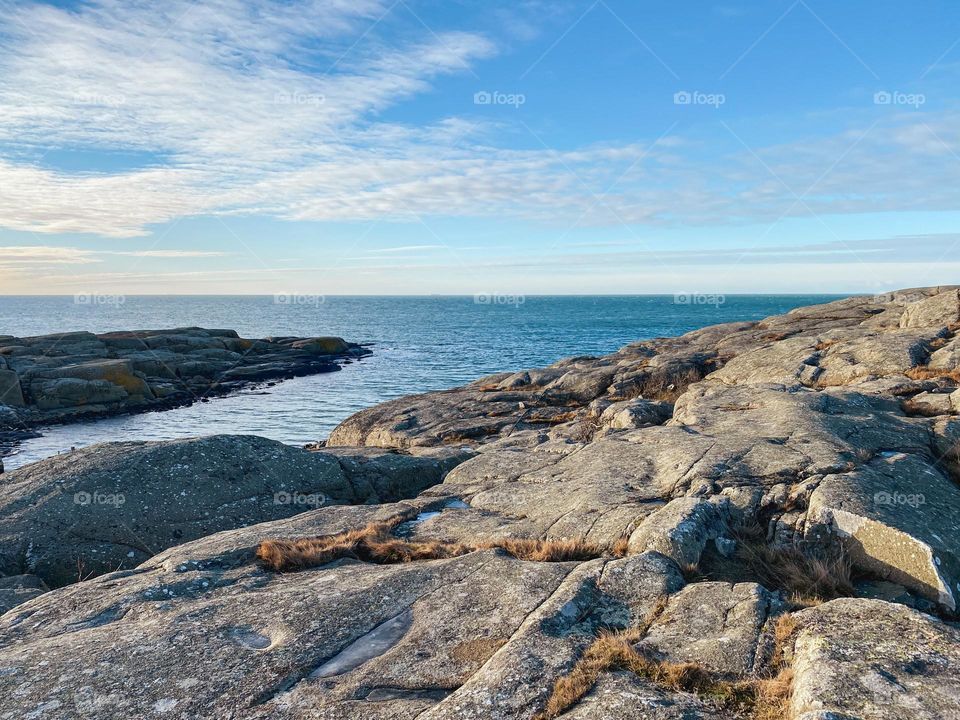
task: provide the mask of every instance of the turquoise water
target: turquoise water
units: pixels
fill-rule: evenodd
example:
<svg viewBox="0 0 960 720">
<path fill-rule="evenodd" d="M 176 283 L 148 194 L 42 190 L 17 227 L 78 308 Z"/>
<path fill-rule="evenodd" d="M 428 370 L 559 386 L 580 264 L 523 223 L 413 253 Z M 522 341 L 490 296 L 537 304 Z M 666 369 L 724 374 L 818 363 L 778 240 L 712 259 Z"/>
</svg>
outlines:
<svg viewBox="0 0 960 720">
<path fill-rule="evenodd" d="M 833 296 L 632 296 L 440 297 L 254 297 L 246 296 L 104 297 L 80 299 L 72 297 L 0 297 L 0 335 L 33 335 L 72 330 L 107 331 L 125 329 L 151 329 L 193 325 L 235 329 L 244 337 L 339 335 L 351 341 L 373 343 L 374 355 L 334 373 L 292 380 L 276 386 L 174 410 L 45 429 L 43 437 L 25 442 L 4 462 L 9 469 L 68 449 L 98 442 L 137 439 L 155 440 L 215 433 L 254 433 L 297 445 L 326 437 L 335 425 L 355 411 L 401 395 L 451 387 L 490 373 L 549 364 L 565 356 L 607 354 L 634 340 L 681 334 L 707 325 L 738 320 L 756 320 L 801 306 L 831 301 Z"/>
</svg>

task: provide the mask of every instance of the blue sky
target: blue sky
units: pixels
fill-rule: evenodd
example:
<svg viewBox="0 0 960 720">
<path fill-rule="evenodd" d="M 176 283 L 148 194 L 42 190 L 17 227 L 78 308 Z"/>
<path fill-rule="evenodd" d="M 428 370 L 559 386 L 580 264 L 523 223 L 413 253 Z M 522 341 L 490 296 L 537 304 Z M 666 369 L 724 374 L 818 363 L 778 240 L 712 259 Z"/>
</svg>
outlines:
<svg viewBox="0 0 960 720">
<path fill-rule="evenodd" d="M 339 294 L 450 293 L 860 292 L 957 282 L 960 245 L 960 7 L 950 2 L 771 0 L 764 2 L 426 2 L 415 0 L 288 0 L 284 2 L 101 0 L 41 3 L 0 1 L 0 293 L 306 293 Z"/>
</svg>

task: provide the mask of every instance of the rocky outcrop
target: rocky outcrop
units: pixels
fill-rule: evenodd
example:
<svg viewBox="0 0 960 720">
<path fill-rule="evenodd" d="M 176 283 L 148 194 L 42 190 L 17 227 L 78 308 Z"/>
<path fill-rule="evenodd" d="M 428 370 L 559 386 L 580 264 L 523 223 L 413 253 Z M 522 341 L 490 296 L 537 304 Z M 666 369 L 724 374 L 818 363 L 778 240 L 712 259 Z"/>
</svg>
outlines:
<svg viewBox="0 0 960 720">
<path fill-rule="evenodd" d="M 948 351 L 958 340 L 957 287 L 918 289 L 800 309 L 762 321 L 706 328 L 681 337 L 636 343 L 604 358 L 575 358 L 546 368 L 494 375 L 462 388 L 392 401 L 349 418 L 333 433 L 319 463 L 336 463 L 345 476 L 368 468 L 371 504 L 330 505 L 201 537 L 157 552 L 137 566 L 52 590 L 15 607 L 0 618 L 0 689 L 14 717 L 370 718 L 435 720 L 567 718 L 784 718 L 788 720 L 960 718 L 958 602 L 960 422 L 953 400 L 960 374 Z M 440 471 L 405 484 L 383 449 L 413 454 L 453 452 Z M 267 539 L 302 549 L 303 556 L 290 567 L 258 561 L 257 546 Z M 362 487 L 352 480 L 350 503 L 364 502 Z M 363 543 L 375 531 L 377 553 Z"/>
<path fill-rule="evenodd" d="M 337 370 L 342 362 L 369 354 L 370 350 L 335 337 L 302 338 L 280 337 L 253 340 L 240 338 L 234 330 L 183 328 L 168 330 L 118 332 L 99 334 L 78 332 L 23 338 L 0 336 L 0 431 L 15 431 L 32 426 L 75 419 L 183 405 L 212 396 L 228 393 L 246 384 Z"/>
<path fill-rule="evenodd" d="M 345 452 L 310 452 L 260 437 L 226 435 L 161 442 L 130 442 L 95 445 L 28 465 L 5 474 L 0 489 L 0 574 L 32 573 L 54 587 L 106 572 L 134 567 L 167 547 L 214 533 L 283 517 L 329 505 L 389 502 L 412 496 L 442 480 L 447 471 L 471 454 L 450 447 L 415 455 L 361 449 Z"/>
</svg>

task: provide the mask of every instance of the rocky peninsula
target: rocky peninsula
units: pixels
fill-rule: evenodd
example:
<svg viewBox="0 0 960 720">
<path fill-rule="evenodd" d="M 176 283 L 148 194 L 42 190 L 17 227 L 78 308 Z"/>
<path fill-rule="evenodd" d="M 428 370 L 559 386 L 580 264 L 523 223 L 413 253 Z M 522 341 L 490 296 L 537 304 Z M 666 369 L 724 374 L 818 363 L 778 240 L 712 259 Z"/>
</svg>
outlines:
<svg viewBox="0 0 960 720">
<path fill-rule="evenodd" d="M 637 342 L 605 357 L 575 357 L 545 368 L 488 376 L 461 388 L 394 400 L 349 417 L 316 452 L 244 436 L 96 446 L 8 472 L 0 485 L 0 601 L 10 608 L 0 619 L 0 718 L 293 718 L 409 720 L 530 719 L 956 720 L 960 706 L 960 288 L 934 287 L 842 300 L 765 319 L 710 327 L 680 337 Z"/>
<path fill-rule="evenodd" d="M 181 406 L 232 392 L 252 384 L 339 370 L 342 363 L 371 353 L 369 349 L 336 337 L 272 337 L 261 339 L 242 339 L 235 330 L 188 328 L 103 333 L 75 332 L 32 337 L 0 336 L 0 440 L 15 440 L 34 427 L 91 418 Z"/>
</svg>

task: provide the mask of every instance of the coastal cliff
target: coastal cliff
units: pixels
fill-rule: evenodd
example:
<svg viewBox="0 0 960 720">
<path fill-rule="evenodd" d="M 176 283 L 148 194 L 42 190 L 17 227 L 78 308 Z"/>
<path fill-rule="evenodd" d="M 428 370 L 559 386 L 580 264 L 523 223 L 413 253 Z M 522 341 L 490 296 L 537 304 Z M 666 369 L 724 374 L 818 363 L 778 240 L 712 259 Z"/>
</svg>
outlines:
<svg viewBox="0 0 960 720">
<path fill-rule="evenodd" d="M 679 337 L 634 343 L 609 356 L 566 359 L 552 366 L 486 377 L 461 388 L 394 400 L 347 418 L 316 453 L 277 448 L 274 461 L 243 460 L 221 474 L 197 471 L 257 447 L 258 438 L 203 438 L 190 452 L 210 455 L 191 466 L 177 460 L 183 448 L 104 445 L 83 450 L 83 464 L 55 458 L 5 474 L 0 523 L 8 582 L 25 600 L 0 617 L 0 688 L 9 717 L 381 718 L 385 720 L 708 718 L 815 720 L 960 718 L 960 416 L 960 290 L 938 286 L 842 300 L 763 320 L 710 327 Z M 324 494 L 322 507 L 275 510 L 267 499 L 276 492 Z M 144 530 L 130 508 L 163 509 L 190 536 L 174 537 L 163 520 Z M 84 567 L 123 568 L 66 585 L 66 569 L 79 560 Z M 125 567 L 121 527 L 150 534 Z M 119 469 L 133 454 L 154 470 L 145 483 Z M 125 499 L 121 505 L 58 501 L 77 492 Z M 249 485 L 227 493 L 242 476 Z"/>
</svg>

